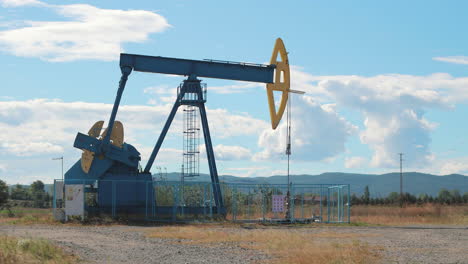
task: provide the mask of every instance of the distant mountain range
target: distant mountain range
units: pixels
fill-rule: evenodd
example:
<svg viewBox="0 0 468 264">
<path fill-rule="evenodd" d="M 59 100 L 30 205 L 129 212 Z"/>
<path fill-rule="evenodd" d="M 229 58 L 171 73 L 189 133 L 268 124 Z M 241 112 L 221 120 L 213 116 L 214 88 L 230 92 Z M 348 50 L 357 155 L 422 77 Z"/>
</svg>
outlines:
<svg viewBox="0 0 468 264">
<path fill-rule="evenodd" d="M 366 185 L 369 186 L 370 192 L 373 197 L 382 197 L 386 196 L 391 192 L 399 192 L 399 184 L 400 173 L 391 173 L 378 175 L 372 174 L 359 174 L 330 172 L 317 175 L 291 175 L 291 181 L 296 184 L 350 184 L 351 189 L 351 193 L 362 194 Z M 423 193 L 434 196 L 437 195 L 442 187 L 449 190 L 458 189 L 461 193 L 468 192 L 468 176 L 458 174 L 454 174 L 442 176 L 413 172 L 403 173 L 403 187 L 404 191 L 416 195 Z M 228 175 L 221 175 L 220 181 L 231 183 L 256 184 L 268 183 L 269 184 L 285 184 L 287 180 L 285 175 L 279 175 L 268 177 L 239 177 Z M 177 181 L 181 178 L 179 173 L 168 173 L 166 177 L 170 181 Z M 191 181 L 199 181 L 203 182 L 210 181 L 210 176 L 206 174 L 202 174 Z M 160 175 L 154 175 L 156 178 Z"/>
<path fill-rule="evenodd" d="M 399 192 L 399 173 L 391 173 L 378 175 L 374 174 L 359 174 L 331 172 L 315 175 L 291 175 L 292 182 L 296 184 L 350 184 L 351 192 L 361 196 L 366 185 L 369 186 L 370 192 L 372 197 L 385 197 L 391 192 Z M 468 192 L 468 176 L 458 174 L 454 174 L 442 176 L 413 172 L 407 172 L 403 174 L 404 191 L 416 195 L 423 193 L 434 196 L 437 195 L 441 188 L 451 190 L 455 189 L 459 190 L 461 194 Z M 228 175 L 221 175 L 220 181 L 229 183 L 252 184 L 285 184 L 287 180 L 285 175 L 279 175 L 268 177 L 240 177 Z M 211 177 L 207 174 L 201 174 L 200 176 L 190 179 L 185 180 L 190 181 L 209 182 Z M 169 181 L 180 181 L 180 173 L 169 173 L 163 176 Z M 46 184 L 46 191 L 51 192 L 53 186 Z M 154 177 L 160 178 L 160 175 L 153 174 Z"/>
</svg>

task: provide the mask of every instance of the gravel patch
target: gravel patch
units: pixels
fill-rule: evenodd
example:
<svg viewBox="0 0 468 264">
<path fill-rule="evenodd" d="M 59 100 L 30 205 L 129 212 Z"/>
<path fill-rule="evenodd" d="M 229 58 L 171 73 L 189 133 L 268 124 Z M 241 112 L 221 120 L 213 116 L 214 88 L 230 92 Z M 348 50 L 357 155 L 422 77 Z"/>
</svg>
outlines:
<svg viewBox="0 0 468 264">
<path fill-rule="evenodd" d="M 17 236 L 28 237 L 40 237 L 48 239 L 72 253 L 77 255 L 87 263 L 213 263 L 255 263 L 270 258 L 261 252 L 243 248 L 235 244 L 225 243 L 214 245 L 196 245 L 184 243 L 176 239 L 170 239 L 148 238 L 145 234 L 149 231 L 159 227 L 123 226 L 67 226 L 63 225 L 51 226 L 34 226 L 0 225 L 0 233 Z M 468 228 L 447 226 L 433 227 L 424 226 L 412 227 L 360 227 L 330 226 L 324 225 L 309 227 L 266 227 L 270 228 L 286 228 L 292 232 L 311 233 L 311 239 L 326 242 L 347 242 L 355 240 L 366 242 L 370 245 L 382 247 L 383 263 L 468 263 Z M 316 233 L 331 233 L 346 234 L 340 238 L 323 236 L 313 237 Z M 240 229 L 234 227 L 223 227 L 234 233 Z"/>
<path fill-rule="evenodd" d="M 69 252 L 79 256 L 86 263 L 111 263 L 115 264 L 126 263 L 174 263 L 178 264 L 193 263 L 209 263 L 232 264 L 257 262 L 268 257 L 260 252 L 242 248 L 236 245 L 224 244 L 216 246 L 207 246 L 183 244 L 179 241 L 146 237 L 145 233 L 148 227 L 114 226 L 80 226 L 76 227 L 66 226 L 34 226 L 0 225 L 0 233 L 23 237 L 45 238 L 64 248 Z M 158 227 L 149 227 L 153 229 Z"/>
<path fill-rule="evenodd" d="M 308 228 L 303 231 L 313 233 L 327 232 L 353 234 L 357 234 L 356 238 L 361 241 L 366 242 L 370 245 L 383 246 L 383 263 L 448 263 L 452 264 L 457 263 L 468 263 L 468 227 L 432 226 L 398 227 L 355 227 L 329 226 L 331 227 L 312 228 Z M 355 240 L 355 238 L 350 238 L 350 240 Z"/>
</svg>

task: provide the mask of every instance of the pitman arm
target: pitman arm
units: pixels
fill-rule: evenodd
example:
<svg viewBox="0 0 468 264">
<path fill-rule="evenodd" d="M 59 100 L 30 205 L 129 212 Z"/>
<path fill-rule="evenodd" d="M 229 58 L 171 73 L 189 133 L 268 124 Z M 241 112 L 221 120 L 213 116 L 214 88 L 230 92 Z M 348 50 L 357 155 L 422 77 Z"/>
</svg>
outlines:
<svg viewBox="0 0 468 264">
<path fill-rule="evenodd" d="M 101 149 L 97 150 L 100 152 L 106 152 L 108 149 L 110 145 L 110 139 L 114 125 L 115 120 L 118 109 L 123 92 L 128 78 L 133 68 L 129 67 L 121 67 L 122 76 L 121 77 L 115 101 L 113 107 L 111 115 L 109 120 L 107 133 L 102 142 Z"/>
</svg>

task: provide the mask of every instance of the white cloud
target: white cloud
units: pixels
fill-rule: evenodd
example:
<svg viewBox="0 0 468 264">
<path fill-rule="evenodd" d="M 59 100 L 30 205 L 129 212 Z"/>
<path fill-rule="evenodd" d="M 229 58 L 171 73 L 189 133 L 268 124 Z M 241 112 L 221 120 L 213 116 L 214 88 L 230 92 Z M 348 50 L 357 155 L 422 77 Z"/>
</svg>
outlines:
<svg viewBox="0 0 468 264">
<path fill-rule="evenodd" d="M 262 172 L 269 171 L 269 167 L 259 166 L 254 166 L 252 167 L 240 167 L 230 168 L 226 168 L 227 174 L 240 177 L 248 177 L 259 176 L 259 172 Z"/>
<path fill-rule="evenodd" d="M 1 5 L 4 7 L 10 7 L 29 6 L 33 6 L 44 5 L 44 3 L 40 1 L 36 0 L 0 0 Z"/>
<path fill-rule="evenodd" d="M 315 76 L 304 73 L 303 74 L 308 75 L 307 84 L 302 87 L 308 94 L 312 94 L 318 97 L 322 100 L 327 99 L 334 99 L 336 103 L 339 98 L 341 102 L 352 103 L 350 100 L 354 100 L 356 104 L 356 98 L 366 104 L 366 107 L 379 108 L 381 101 L 385 102 L 394 99 L 398 99 L 398 104 L 422 106 L 426 108 L 433 107 L 449 107 L 456 103 L 468 101 L 468 94 L 465 89 L 468 87 L 468 77 L 462 77 L 456 78 L 446 73 L 436 73 L 426 76 L 422 76 L 395 74 L 385 74 L 368 77 L 351 75 L 321 76 Z M 332 93 L 327 86 L 335 83 L 346 85 L 349 89 L 344 93 L 340 94 Z M 359 90 L 348 90 L 355 87 L 359 87 Z M 374 99 L 380 99 L 376 104 Z"/>
<path fill-rule="evenodd" d="M 210 124 L 210 130 L 212 134 L 221 139 L 227 138 L 239 135 L 259 135 L 264 130 L 270 127 L 269 122 L 255 118 L 248 114 L 247 113 L 239 112 L 235 115 L 230 114 L 228 110 L 221 108 L 212 109 L 208 106 L 206 106 L 208 119 Z M 165 85 L 157 85 L 145 88 L 143 92 L 151 96 L 156 96 L 149 99 L 148 104 L 153 105 L 161 105 L 163 104 L 167 107 L 172 107 L 177 95 L 176 90 L 173 86 Z M 218 91 L 231 86 L 223 86 L 223 88 L 218 87 Z M 186 106 L 182 106 L 178 108 L 180 112 Z M 253 87 L 259 87 L 256 83 Z M 234 82 L 238 84 L 242 82 Z M 209 91 L 212 91 L 211 86 Z M 265 104 L 267 103 L 265 97 Z"/>
<path fill-rule="evenodd" d="M 404 152 L 409 166 L 418 166 L 422 168 L 432 161 L 433 155 L 430 150 L 431 133 L 438 125 L 425 118 L 425 112 L 429 109 L 453 109 L 455 104 L 468 102 L 468 77 L 457 78 L 445 73 L 437 73 L 425 76 L 420 76 L 396 74 L 387 74 L 368 77 L 360 76 L 315 76 L 304 72 L 302 68 L 293 65 L 292 69 L 292 89 L 303 90 L 307 92 L 304 98 L 313 97 L 315 105 L 320 107 L 323 112 L 330 113 L 326 120 L 341 120 L 347 123 L 339 113 L 352 109 L 361 114 L 364 120 L 364 130 L 358 132 L 362 143 L 367 145 L 374 151 L 369 165 L 384 168 L 397 166 L 398 160 L 397 153 Z M 322 137 L 317 134 L 312 135 L 309 131 L 323 127 L 322 122 L 311 118 L 322 111 L 315 106 L 315 113 L 305 114 L 311 105 L 302 107 L 298 110 L 293 110 L 293 116 L 299 120 L 293 120 L 293 130 L 295 124 L 303 125 L 293 135 L 304 133 L 302 141 L 309 142 L 314 141 L 322 141 Z M 266 131 L 259 140 L 259 145 L 266 148 L 262 153 L 258 153 L 255 157 L 269 159 L 276 150 L 276 156 L 282 155 L 284 151 L 285 131 L 283 120 L 278 132 Z M 325 151 L 318 147 L 308 149 L 310 157 L 320 155 L 315 152 L 322 152 L 323 157 L 332 158 L 345 150 L 338 145 L 343 145 L 347 135 L 336 131 L 350 131 L 349 126 L 342 126 L 339 121 L 334 123 L 343 129 L 329 129 L 324 131 L 334 131 L 340 135 L 325 135 L 331 139 L 323 143 Z M 293 154 L 297 154 L 294 149 L 303 143 L 293 142 Z M 337 138 L 334 145 L 332 138 Z M 301 159 L 305 157 L 295 157 Z"/>
<path fill-rule="evenodd" d="M 464 174 L 468 173 L 468 158 L 466 157 L 463 157 L 459 158 L 451 159 L 443 161 L 440 165 L 440 169 L 439 173 L 442 175 L 455 174 Z"/>
<path fill-rule="evenodd" d="M 161 148 L 159 151 L 157 156 L 153 164 L 152 171 L 154 173 L 156 173 L 157 167 L 181 168 L 179 166 L 182 162 L 182 153 L 183 153 L 181 149 L 171 148 Z M 152 145 L 149 146 L 138 143 L 128 142 L 131 144 L 141 153 L 141 157 L 142 159 L 141 164 L 145 164 L 143 165 L 146 166 L 147 161 L 151 154 L 153 150 L 154 146 Z"/>
<path fill-rule="evenodd" d="M 11 169 L 6 176 L 8 181 L 19 181 L 24 182 L 41 177 L 45 180 L 52 178 L 54 167 L 44 166 L 44 162 L 57 155 L 64 155 L 66 159 L 66 168 L 70 167 L 79 157 L 82 152 L 72 147 L 77 132 L 86 133 L 93 123 L 101 119 L 107 122 L 112 106 L 108 104 L 77 102 L 63 102 L 59 100 L 41 99 L 34 99 L 25 101 L 0 101 L 0 160 L 2 164 L 12 164 Z M 122 105 L 116 118 L 124 124 L 125 141 L 133 145 L 141 152 L 144 166 L 151 152 L 169 113 L 172 105 L 141 106 L 137 105 Z M 268 126 L 266 122 L 244 115 L 237 115 L 223 109 L 208 109 L 211 133 L 214 140 L 220 138 L 241 136 L 241 137 L 258 135 L 262 129 Z M 182 160 L 181 150 L 163 145 L 154 166 L 161 166 L 177 168 Z M 246 149 L 229 146 L 219 146 L 220 154 L 226 159 L 246 157 Z M 179 135 L 182 130 L 181 120 L 176 117 L 166 139 Z M 227 151 L 233 151 L 231 157 Z M 226 150 L 223 155 L 222 149 Z M 224 132 L 229 129 L 229 133 Z"/>
<path fill-rule="evenodd" d="M 446 57 L 434 57 L 433 60 L 438 61 L 450 63 L 457 64 L 461 64 L 468 65 L 468 56 L 448 56 Z"/>
<path fill-rule="evenodd" d="M 7 165 L 5 164 L 0 163 L 0 172 L 6 172 L 7 170 Z"/>
<path fill-rule="evenodd" d="M 402 112 L 377 114 L 372 114 L 368 113 L 365 122 L 366 129 L 362 131 L 360 136 L 361 142 L 369 145 L 374 150 L 374 154 L 371 163 L 374 167 L 395 167 L 398 163 L 397 154 L 402 152 L 407 156 L 408 163 L 411 165 L 417 164 L 421 166 L 428 163 L 431 153 L 429 147 L 431 141 L 430 137 L 430 133 L 432 129 L 432 125 L 422 118 L 417 116 L 413 110 L 402 110 Z"/>
<path fill-rule="evenodd" d="M 174 87 L 167 85 L 160 85 L 156 86 L 153 86 L 145 88 L 143 91 L 146 94 L 162 95 L 175 94 L 176 89 Z"/>
<path fill-rule="evenodd" d="M 445 73 L 437 73 L 426 76 L 419 76 L 395 74 L 387 74 L 368 77 L 358 76 L 315 76 L 302 72 L 300 68 L 296 68 L 295 71 L 304 83 L 299 86 L 319 102 L 329 103 L 340 112 L 352 109 L 357 111 L 363 116 L 365 129 L 360 132 L 360 138 L 362 143 L 369 145 L 374 152 L 371 163 L 372 166 L 381 168 L 394 167 L 398 162 L 397 153 L 402 152 L 407 153 L 407 161 L 411 166 L 416 165 L 423 167 L 431 160 L 432 154 L 429 147 L 431 141 L 430 132 L 438 126 L 425 118 L 425 112 L 429 109 L 452 109 L 455 104 L 468 102 L 468 77 L 457 78 Z"/>
<path fill-rule="evenodd" d="M 209 87 L 210 92 L 212 91 L 219 94 L 225 94 L 240 93 L 247 92 L 255 88 L 264 87 L 266 86 L 258 83 L 244 82 L 243 82 L 238 81 L 233 83 L 235 84 L 223 86 L 217 86 Z"/>
<path fill-rule="evenodd" d="M 158 97 L 153 97 L 148 100 L 148 104 L 154 105 L 161 104 L 174 103 L 175 100 L 177 96 L 176 90 L 175 88 L 168 85 L 160 85 L 156 86 L 146 87 L 143 91 L 145 94 L 154 95 Z"/>
<path fill-rule="evenodd" d="M 210 131 L 219 138 L 226 138 L 239 135 L 258 135 L 265 129 L 271 126 L 266 121 L 258 119 L 246 114 L 235 114 L 237 115 L 230 114 L 228 110 L 224 109 L 209 109 L 207 114 L 210 124 Z"/>
<path fill-rule="evenodd" d="M 251 152 L 249 149 L 239 146 L 231 146 L 219 144 L 214 147 L 215 156 L 217 160 L 229 161 L 236 160 L 247 160 L 251 158 Z"/>
<path fill-rule="evenodd" d="M 169 27 L 167 20 L 162 16 L 153 12 L 141 10 L 120 10 L 102 9 L 86 4 L 76 4 L 74 5 L 47 5 L 47 7 L 53 9 L 60 15 L 71 20 L 65 21 L 25 21 L 26 26 L 0 31 L 0 49 L 17 56 L 26 57 L 37 57 L 47 61 L 53 61 L 57 62 L 87 59 L 106 60 L 117 60 L 120 52 L 123 52 L 123 43 L 138 43 L 146 41 L 150 34 L 161 32 Z M 30 3 L 38 1 L 10 1 L 2 2 L 12 7 L 12 3 Z"/>
<path fill-rule="evenodd" d="M 447 74 L 434 74 L 426 76 L 399 75 L 395 74 L 368 77 L 358 76 L 314 76 L 296 69 L 295 73 L 301 81 L 292 89 L 307 90 L 307 95 L 300 97 L 293 95 L 292 158 L 296 161 L 330 161 L 345 151 L 345 142 L 358 129 L 343 117 L 342 112 L 352 109 L 360 113 L 364 119 L 363 128 L 358 134 L 362 143 L 368 145 L 373 152 L 372 158 L 350 157 L 345 160 L 345 166 L 350 168 L 367 165 L 382 168 L 398 166 L 398 152 L 405 152 L 405 165 L 409 168 L 427 168 L 435 159 L 430 150 L 431 132 L 438 125 L 425 118 L 426 109 L 451 109 L 455 103 L 468 102 L 468 78 L 455 78 Z M 36 160 L 41 156 L 65 153 L 66 157 L 78 157 L 79 152 L 71 147 L 77 131 L 86 132 L 95 121 L 108 119 L 112 105 L 80 102 L 66 103 L 58 100 L 37 99 L 25 101 L 0 101 L 0 137 L 1 147 L 0 161 L 15 169 L 12 175 L 16 178 L 26 177 L 40 170 L 42 163 Z M 235 114 L 225 109 L 207 109 L 212 136 L 217 144 L 225 138 L 240 136 L 259 136 L 258 145 L 261 150 L 252 156 L 252 148 L 220 144 L 215 149 L 218 160 L 243 160 L 253 156 L 255 161 L 263 161 L 284 159 L 286 123 L 284 119 L 276 131 L 272 131 L 268 122 L 243 114 Z M 154 106 L 121 106 L 117 119 L 124 122 L 126 141 L 136 146 L 142 153 L 142 158 L 146 159 L 155 143 L 142 140 L 147 137 L 156 140 L 173 104 L 154 104 Z M 181 163 L 180 150 L 166 147 L 156 163 L 160 166 L 168 166 Z M 458 160 L 445 164 L 439 164 L 432 169 L 443 173 L 463 171 L 463 163 Z M 263 168 L 262 163 L 257 167 L 242 171 L 231 168 L 230 170 L 244 176 L 267 175 L 273 168 Z M 163 95 L 173 90 L 162 85 L 145 89 L 145 93 Z M 181 131 L 181 120 L 175 120 L 169 134 Z M 19 161 L 26 157 L 32 165 L 29 171 Z M 14 164 L 1 160 L 13 155 Z"/>
<path fill-rule="evenodd" d="M 15 143 L 0 143 L 0 151 L 4 151 L 12 154 L 16 156 L 31 156 L 39 154 L 60 153 L 64 150 L 62 146 L 58 145 L 48 142 L 19 142 Z"/>
<path fill-rule="evenodd" d="M 368 161 L 367 159 L 363 157 L 356 156 L 354 157 L 346 157 L 345 160 L 345 168 L 362 168 L 362 167 L 367 165 Z"/>
<path fill-rule="evenodd" d="M 77 131 L 86 132 L 93 123 L 99 120 L 107 120 L 113 106 L 108 104 L 77 102 L 63 102 L 58 100 L 38 99 L 24 101 L 0 101 L 0 130 L 4 132 L 0 134 L 0 142 L 6 146 L 11 146 L 13 150 L 19 144 L 36 144 L 41 147 L 64 144 L 70 145 Z M 138 143 L 138 139 L 135 135 L 143 132 L 158 136 L 163 125 L 170 111 L 171 105 L 153 106 L 124 105 L 119 108 L 118 119 L 124 123 L 126 141 Z M 218 137 L 256 135 L 266 126 L 266 122 L 244 115 L 235 115 L 224 109 L 209 109 L 208 113 L 210 120 L 210 128 L 213 136 Z M 175 119 L 171 127 L 171 131 L 181 131 L 181 121 Z M 229 129 L 229 133 L 224 132 Z"/>
<path fill-rule="evenodd" d="M 291 131 L 292 157 L 294 160 L 313 161 L 324 160 L 335 156 L 341 153 L 345 150 L 345 142 L 350 135 L 355 132 L 356 127 L 339 116 L 330 105 L 322 105 L 315 101 L 309 96 L 295 97 L 292 107 L 292 122 Z M 261 160 L 280 159 L 285 156 L 286 140 L 286 121 L 284 117 L 281 123 L 275 131 L 269 127 L 265 129 L 259 137 L 258 144 L 263 150 L 254 156 L 254 160 Z"/>
</svg>

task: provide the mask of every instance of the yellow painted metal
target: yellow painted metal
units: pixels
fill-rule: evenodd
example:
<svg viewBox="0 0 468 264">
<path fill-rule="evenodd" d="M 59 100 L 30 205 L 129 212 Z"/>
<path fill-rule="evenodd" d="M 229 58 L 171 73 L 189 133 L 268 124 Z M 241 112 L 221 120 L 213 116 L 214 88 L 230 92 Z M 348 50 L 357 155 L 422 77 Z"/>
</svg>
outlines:
<svg viewBox="0 0 468 264">
<path fill-rule="evenodd" d="M 98 121 L 92 126 L 88 132 L 88 135 L 97 138 L 101 134 L 102 126 L 103 128 L 104 121 Z"/>
<path fill-rule="evenodd" d="M 113 145 L 121 148 L 123 144 L 124 140 L 124 133 L 123 124 L 119 121 L 114 121 L 114 125 L 110 139 Z M 82 154 L 81 160 L 81 164 L 82 170 L 86 173 L 88 173 L 90 169 L 96 153 L 86 150 L 84 150 Z M 103 139 L 107 133 L 107 127 L 101 135 L 101 132 L 104 122 L 105 121 L 97 121 L 91 128 L 88 133 L 88 135 L 96 138 Z M 102 156 L 97 158 L 103 158 Z"/>
<path fill-rule="evenodd" d="M 114 127 L 113 127 L 111 136 L 110 138 L 111 142 L 113 145 L 121 148 L 123 144 L 124 140 L 124 133 L 123 124 L 119 121 L 115 121 L 114 123 Z M 107 127 L 101 136 L 101 138 L 104 138 L 106 136 L 107 132 Z"/>
<path fill-rule="evenodd" d="M 267 90 L 268 101 L 272 127 L 274 129 L 276 129 L 284 113 L 288 100 L 289 93 L 290 89 L 290 69 L 289 65 L 288 56 L 283 42 L 281 38 L 277 38 L 273 51 L 271 59 L 269 64 L 276 65 L 274 83 L 269 83 L 266 88 Z M 275 104 L 274 91 L 278 91 L 282 92 L 281 99 L 278 110 L 276 108 Z"/>
<path fill-rule="evenodd" d="M 94 153 L 87 150 L 84 150 L 82 154 L 81 161 L 81 166 L 82 170 L 86 173 L 88 173 L 94 158 Z M 88 135 L 93 137 L 98 138 L 101 132 L 104 122 L 105 121 L 98 121 L 92 126 L 88 132 Z"/>
<path fill-rule="evenodd" d="M 82 170 L 86 173 L 88 173 L 91 166 L 92 162 L 94 158 L 94 153 L 87 150 L 84 150 L 82 154 L 81 161 L 81 166 Z"/>
</svg>

